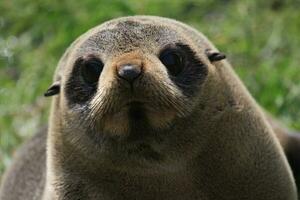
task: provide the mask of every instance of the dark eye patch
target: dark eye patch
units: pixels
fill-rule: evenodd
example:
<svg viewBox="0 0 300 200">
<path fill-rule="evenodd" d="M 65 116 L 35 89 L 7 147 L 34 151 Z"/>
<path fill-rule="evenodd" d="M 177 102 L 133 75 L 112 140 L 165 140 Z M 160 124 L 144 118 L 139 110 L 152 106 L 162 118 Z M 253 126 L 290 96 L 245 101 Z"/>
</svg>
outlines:
<svg viewBox="0 0 300 200">
<path fill-rule="evenodd" d="M 205 79 L 208 73 L 207 68 L 197 56 L 196 54 L 188 45 L 180 43 L 176 43 L 175 46 L 165 48 L 161 52 L 159 56 L 160 61 L 164 64 L 167 69 L 171 79 L 182 91 L 186 96 L 193 96 L 197 90 L 197 89 Z"/>
<path fill-rule="evenodd" d="M 65 92 L 66 96 L 69 101 L 69 105 L 76 104 L 82 104 L 87 102 L 94 95 L 97 90 L 97 84 L 101 74 L 104 65 L 100 59 L 93 55 L 87 55 L 89 56 L 84 56 L 77 59 L 74 64 L 71 74 L 67 82 Z"/>
</svg>

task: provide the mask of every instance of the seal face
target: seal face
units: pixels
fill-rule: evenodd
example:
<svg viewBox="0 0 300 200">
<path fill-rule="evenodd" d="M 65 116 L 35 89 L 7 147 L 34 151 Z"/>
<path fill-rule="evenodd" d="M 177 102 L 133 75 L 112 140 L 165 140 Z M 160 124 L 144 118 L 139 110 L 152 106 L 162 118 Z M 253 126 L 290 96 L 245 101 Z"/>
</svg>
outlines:
<svg viewBox="0 0 300 200">
<path fill-rule="evenodd" d="M 88 33 L 86 37 L 82 37 L 73 47 L 67 58 L 66 64 L 59 70 L 64 74 L 61 81 L 62 100 L 66 105 L 59 108 L 64 116 L 64 125 L 61 130 L 67 135 L 71 135 L 73 141 L 77 138 L 88 137 L 91 146 L 109 154 L 109 158 L 122 157 L 122 161 L 126 160 L 124 154 L 131 156 L 143 157 L 145 160 L 161 162 L 166 160 L 164 149 L 171 145 L 163 142 L 168 136 L 168 142 L 171 133 L 176 129 L 179 122 L 190 115 L 197 103 L 202 86 L 205 82 L 208 73 L 209 57 L 203 52 L 195 52 L 190 41 L 177 30 L 160 24 L 156 24 L 151 21 L 120 19 L 122 20 L 108 22 Z"/>
</svg>

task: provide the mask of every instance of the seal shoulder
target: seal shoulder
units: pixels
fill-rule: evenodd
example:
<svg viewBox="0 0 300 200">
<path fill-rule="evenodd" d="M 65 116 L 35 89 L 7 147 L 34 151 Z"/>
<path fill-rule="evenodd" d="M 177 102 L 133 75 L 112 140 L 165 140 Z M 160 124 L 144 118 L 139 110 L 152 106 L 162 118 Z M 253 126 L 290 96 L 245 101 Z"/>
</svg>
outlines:
<svg viewBox="0 0 300 200">
<path fill-rule="evenodd" d="M 14 157 L 14 160 L 9 169 L 4 175 L 1 186 L 0 191 L 0 200 L 11 200 L 40 199 L 44 188 L 45 177 L 46 157 L 46 147 L 47 129 L 48 128 L 44 127 L 20 148 L 16 153 Z"/>
</svg>

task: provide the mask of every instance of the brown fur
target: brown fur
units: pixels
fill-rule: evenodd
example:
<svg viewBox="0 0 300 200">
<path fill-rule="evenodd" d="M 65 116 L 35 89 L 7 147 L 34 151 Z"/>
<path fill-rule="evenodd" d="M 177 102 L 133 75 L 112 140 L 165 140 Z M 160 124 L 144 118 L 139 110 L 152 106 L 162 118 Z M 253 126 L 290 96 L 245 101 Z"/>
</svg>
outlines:
<svg viewBox="0 0 300 200">
<path fill-rule="evenodd" d="M 137 16 L 113 20 L 91 30 L 75 41 L 67 51 L 58 65 L 53 82 L 60 83 L 60 94 L 53 98 L 47 142 L 47 162 L 46 169 L 47 175 L 42 200 L 99 199 L 103 200 L 120 199 L 171 199 L 210 200 L 215 199 L 293 200 L 297 198 L 295 183 L 286 159 L 280 146 L 262 112 L 226 60 L 210 62 L 206 54 L 207 50 L 217 52 L 216 48 L 202 35 L 188 26 L 173 20 L 156 17 Z M 166 68 L 157 57 L 161 51 L 170 46 L 178 45 L 185 51 L 191 66 L 189 70 L 198 70 L 186 79 L 181 79 L 179 83 L 171 79 Z M 93 95 L 88 95 L 90 91 L 85 89 L 77 75 L 76 60 L 87 55 L 98 56 L 105 65 Z M 116 71 L 120 64 L 134 61 L 142 65 L 143 74 L 133 85 L 134 90 L 122 79 L 117 78 Z M 25 200 L 34 198 L 20 195 L 8 194 L 4 191 L 0 200 L 20 199 Z M 14 185 L 4 181 L 4 188 Z M 13 188 L 18 192 L 21 187 Z M 41 185 L 42 180 L 35 183 Z"/>
<path fill-rule="evenodd" d="M 291 130 L 287 128 L 281 123 L 269 114 L 267 114 L 267 119 L 276 135 L 279 140 L 281 145 L 288 160 L 290 166 L 294 175 L 294 176 L 298 190 L 299 193 L 300 179 L 300 154 L 299 156 L 300 148 L 300 133 L 293 130 Z"/>
</svg>

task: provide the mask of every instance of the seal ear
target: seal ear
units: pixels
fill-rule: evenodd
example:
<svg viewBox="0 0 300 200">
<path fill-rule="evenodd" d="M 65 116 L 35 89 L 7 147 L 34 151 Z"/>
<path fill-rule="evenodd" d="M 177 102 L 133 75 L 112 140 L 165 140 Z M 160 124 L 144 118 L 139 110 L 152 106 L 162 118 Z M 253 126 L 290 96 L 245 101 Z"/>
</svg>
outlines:
<svg viewBox="0 0 300 200">
<path fill-rule="evenodd" d="M 226 58 L 226 55 L 223 53 L 219 52 L 215 52 L 210 49 L 206 49 L 206 50 L 205 52 L 208 58 L 211 62 L 222 60 Z"/>
<path fill-rule="evenodd" d="M 60 91 L 60 81 L 57 81 L 53 83 L 47 90 L 44 94 L 45 97 L 47 97 L 55 95 L 59 93 Z"/>
</svg>

